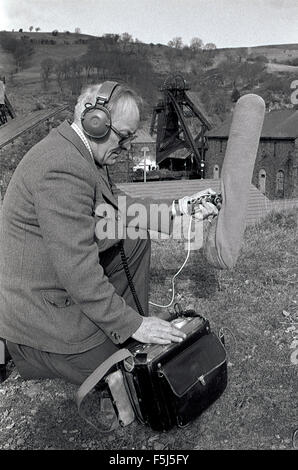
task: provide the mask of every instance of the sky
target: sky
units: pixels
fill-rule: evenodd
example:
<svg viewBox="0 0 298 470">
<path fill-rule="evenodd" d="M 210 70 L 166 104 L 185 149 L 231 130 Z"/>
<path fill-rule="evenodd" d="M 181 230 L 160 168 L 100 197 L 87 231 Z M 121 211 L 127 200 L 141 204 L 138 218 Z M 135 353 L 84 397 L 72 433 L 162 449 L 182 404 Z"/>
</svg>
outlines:
<svg viewBox="0 0 298 470">
<path fill-rule="evenodd" d="M 42 31 L 50 31 L 54 30 L 74 32 L 75 28 L 79 27 L 82 33 L 100 36 L 106 33 L 120 34 L 127 32 L 144 43 L 166 44 L 175 37 L 181 37 L 184 44 L 189 44 L 192 38 L 197 37 L 203 40 L 204 44 L 212 42 L 219 48 L 226 47 L 244 47 L 273 44 L 298 43 L 298 0 L 0 0 L 0 30 L 17 30 L 21 28 L 27 32 L 30 26 L 40 27 Z"/>
</svg>

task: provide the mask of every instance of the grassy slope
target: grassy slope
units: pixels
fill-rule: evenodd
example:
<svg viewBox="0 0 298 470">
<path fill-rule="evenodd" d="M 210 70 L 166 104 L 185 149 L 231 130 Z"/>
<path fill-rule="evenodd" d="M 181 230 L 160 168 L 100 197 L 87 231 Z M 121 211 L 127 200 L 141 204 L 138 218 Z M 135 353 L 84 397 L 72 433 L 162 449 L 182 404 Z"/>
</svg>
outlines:
<svg viewBox="0 0 298 470">
<path fill-rule="evenodd" d="M 45 58 L 50 57 L 56 60 L 62 60 L 66 58 L 78 58 L 86 52 L 88 47 L 86 44 L 74 44 L 79 39 L 88 39 L 87 35 L 80 35 L 60 33 L 55 37 L 50 33 L 33 33 L 25 32 L 24 34 L 35 39 L 47 39 L 56 41 L 55 45 L 46 44 L 42 45 L 38 44 L 34 45 L 35 51 L 30 60 L 29 66 L 22 71 L 14 75 L 14 84 L 10 80 L 9 73 L 13 66 L 13 62 L 11 56 L 3 51 L 0 45 L 0 73 L 7 76 L 7 91 L 11 101 L 18 115 L 26 112 L 26 110 L 34 108 L 37 98 L 43 100 L 47 106 L 52 100 L 54 104 L 58 98 L 55 96 L 57 89 L 56 81 L 53 74 L 49 90 L 45 92 L 42 87 L 40 75 L 40 63 Z M 251 48 L 241 48 L 219 49 L 215 51 L 215 55 L 214 62 L 212 67 L 216 67 L 221 61 L 226 59 L 226 54 L 234 55 L 237 61 L 242 54 L 241 50 L 245 49 L 250 54 L 267 56 L 269 60 L 275 60 L 280 62 L 298 57 L 298 45 L 269 46 L 263 46 Z M 154 69 L 157 74 L 163 74 L 169 72 L 169 60 L 167 55 L 168 47 L 163 45 L 144 45 Z M 190 62 L 184 59 L 185 55 L 182 50 L 180 58 L 180 51 L 175 57 L 174 63 L 172 65 L 177 72 L 183 70 L 186 74 L 186 68 L 191 65 L 195 66 L 195 58 Z M 269 66 L 268 71 L 279 74 L 281 68 Z M 156 89 L 160 84 L 160 78 L 157 78 L 157 83 L 151 85 Z M 16 32 L 10 34 L 17 38 L 23 35 Z M 193 77 L 192 87 L 196 89 L 196 82 Z M 231 92 L 230 87 L 227 88 L 227 95 Z M 289 71 L 291 69 L 287 68 L 285 70 Z"/>
<path fill-rule="evenodd" d="M 42 40 L 47 39 L 56 41 L 55 45 L 46 44 L 42 45 L 34 44 L 35 52 L 31 60 L 31 65 L 23 72 L 16 75 L 23 79 L 39 77 L 40 67 L 40 61 L 48 56 L 56 60 L 60 60 L 66 58 L 77 58 L 87 51 L 87 45 L 79 44 L 74 43 L 79 39 L 87 39 L 91 37 L 83 34 L 78 35 L 61 33 L 55 37 L 50 33 L 43 32 L 35 33 L 26 32 L 22 33 L 14 32 L 16 33 L 9 33 L 12 37 L 19 38 L 24 34 L 30 38 Z M 216 49 L 215 54 L 214 65 L 225 59 L 227 53 L 238 58 L 242 50 L 246 50 L 248 54 L 256 55 L 265 55 L 270 61 L 274 59 L 278 62 L 282 62 L 286 60 L 293 59 L 298 57 L 298 44 L 291 44 L 287 45 L 260 46 L 248 48 L 234 48 Z M 151 61 L 156 72 L 164 73 L 168 66 L 168 59 L 165 54 L 169 48 L 164 45 L 143 45 L 148 52 Z M 12 60 L 9 54 L 4 53 L 0 45 L 0 68 L 1 74 L 11 70 L 12 64 Z M 175 69 L 185 71 L 185 61 L 179 59 L 179 53 L 175 59 Z M 185 55 L 182 50 L 182 57 Z"/>
<path fill-rule="evenodd" d="M 229 384 L 223 396 L 199 418 L 184 430 L 175 429 L 165 434 L 159 434 L 135 422 L 128 428 L 120 429 L 109 435 L 100 435 L 78 417 L 73 399 L 76 388 L 59 380 L 22 381 L 11 365 L 11 375 L 0 387 L 0 449 L 43 449 L 47 448 L 66 449 L 163 449 L 252 449 L 291 448 L 292 432 L 298 428 L 295 389 L 297 378 L 297 367 L 290 362 L 290 346 L 298 330 L 294 331 L 292 321 L 298 322 L 297 291 L 297 210 L 284 215 L 278 214 L 272 215 L 260 224 L 247 229 L 242 253 L 236 267 L 229 271 L 216 271 L 205 266 L 199 252 L 193 252 L 188 264 L 177 280 L 177 288 L 182 306 L 192 305 L 210 320 L 212 328 L 217 331 L 220 326 L 226 326 L 226 343 L 229 354 Z M 185 253 L 180 242 L 174 241 L 166 242 L 154 241 L 153 246 L 151 286 L 151 298 L 165 303 L 170 294 L 168 290 L 170 278 L 182 263 Z"/>
<path fill-rule="evenodd" d="M 31 71 L 39 74 L 40 70 L 40 62 L 45 58 L 49 57 L 60 60 L 65 58 L 76 57 L 84 53 L 87 49 L 87 45 L 75 44 L 75 42 L 78 38 L 83 39 L 87 39 L 90 37 L 86 35 L 79 35 L 71 34 L 69 35 L 61 33 L 55 38 L 51 33 L 23 33 L 31 38 L 41 40 L 56 40 L 56 45 L 46 44 L 42 45 L 38 44 L 34 44 L 35 51 L 31 59 L 29 67 L 25 69 L 25 73 Z M 13 61 L 9 53 L 4 52 L 0 45 L 0 72 L 7 75 L 13 67 Z M 10 33 L 11 36 L 17 39 L 23 35 L 19 33 Z M 65 45 L 64 41 L 70 42 Z"/>
</svg>

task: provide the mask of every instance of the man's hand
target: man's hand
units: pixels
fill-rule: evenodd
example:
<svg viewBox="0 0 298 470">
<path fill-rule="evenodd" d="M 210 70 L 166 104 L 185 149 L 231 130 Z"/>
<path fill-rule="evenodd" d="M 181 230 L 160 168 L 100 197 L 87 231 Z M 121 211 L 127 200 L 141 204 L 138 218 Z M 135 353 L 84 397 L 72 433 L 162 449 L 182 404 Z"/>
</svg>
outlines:
<svg viewBox="0 0 298 470">
<path fill-rule="evenodd" d="M 176 328 L 177 327 L 172 326 L 170 322 L 160 319 L 157 317 L 151 316 L 153 317 L 144 317 L 141 325 L 132 336 L 132 338 L 139 341 L 143 343 L 166 344 L 173 342 L 180 342 L 187 336 L 183 332 Z"/>
<path fill-rule="evenodd" d="M 189 197 L 186 196 L 178 200 L 176 204 L 173 202 L 172 210 L 174 215 L 191 215 L 198 220 L 203 220 L 207 218 L 212 218 L 218 214 L 218 210 L 216 206 L 210 202 L 205 201 L 204 199 L 211 195 L 216 195 L 216 192 L 210 188 L 199 192 L 198 192 Z"/>
<path fill-rule="evenodd" d="M 207 219 L 211 221 L 217 214 L 218 216 L 218 210 L 216 206 L 213 203 L 209 202 L 203 200 L 202 202 L 194 203 L 193 206 L 193 212 L 192 214 L 195 219 L 199 220 L 203 220 Z"/>
<path fill-rule="evenodd" d="M 216 192 L 210 188 L 208 188 L 208 189 L 200 191 L 196 193 L 195 193 L 188 198 L 191 200 L 195 200 L 206 197 L 207 196 L 212 195 L 216 195 Z"/>
</svg>

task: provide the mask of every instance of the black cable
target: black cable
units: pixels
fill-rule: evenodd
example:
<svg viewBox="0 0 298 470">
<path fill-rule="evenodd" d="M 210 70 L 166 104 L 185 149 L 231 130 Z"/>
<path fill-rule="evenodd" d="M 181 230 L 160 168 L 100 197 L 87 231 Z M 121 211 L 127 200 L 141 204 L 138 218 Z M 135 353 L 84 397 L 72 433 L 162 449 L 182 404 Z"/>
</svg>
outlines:
<svg viewBox="0 0 298 470">
<path fill-rule="evenodd" d="M 120 253 L 123 266 L 128 282 L 130 289 L 136 305 L 139 313 L 143 316 L 146 316 L 141 305 L 137 294 L 135 288 L 131 275 L 131 274 L 129 270 L 127 258 L 125 253 L 123 244 L 123 240 L 121 240 L 120 243 Z"/>
<path fill-rule="evenodd" d="M 106 170 L 106 174 L 107 174 L 108 181 L 112 194 L 114 194 L 113 191 L 112 186 L 113 188 L 113 183 L 110 176 L 108 169 L 107 165 L 106 167 L 105 165 Z"/>
</svg>

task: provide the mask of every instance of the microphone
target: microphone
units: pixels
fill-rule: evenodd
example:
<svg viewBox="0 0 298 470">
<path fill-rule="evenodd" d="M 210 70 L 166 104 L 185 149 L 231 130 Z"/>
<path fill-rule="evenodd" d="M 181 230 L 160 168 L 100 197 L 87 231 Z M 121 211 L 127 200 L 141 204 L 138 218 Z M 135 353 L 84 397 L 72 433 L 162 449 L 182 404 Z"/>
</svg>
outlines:
<svg viewBox="0 0 298 470">
<path fill-rule="evenodd" d="M 236 104 L 234 111 L 221 174 L 221 183 L 222 206 L 218 216 L 211 222 L 204 249 L 205 255 L 209 263 L 218 268 L 232 268 L 236 263 L 240 250 L 246 223 L 246 213 L 252 178 L 265 112 L 265 102 L 260 96 L 253 94 L 242 95 Z"/>
</svg>

